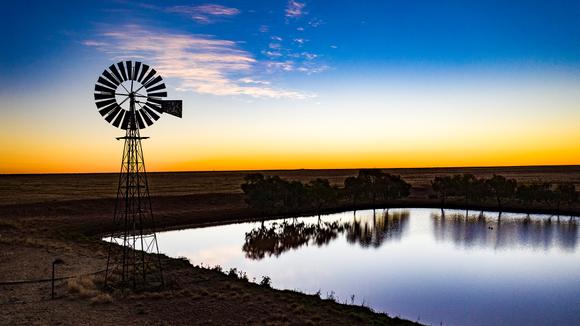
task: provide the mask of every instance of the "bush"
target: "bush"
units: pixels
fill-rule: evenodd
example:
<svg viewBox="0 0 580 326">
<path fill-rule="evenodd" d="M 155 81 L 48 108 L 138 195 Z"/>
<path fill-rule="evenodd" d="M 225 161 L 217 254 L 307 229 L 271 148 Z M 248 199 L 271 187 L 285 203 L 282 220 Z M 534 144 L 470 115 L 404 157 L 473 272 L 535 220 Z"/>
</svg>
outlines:
<svg viewBox="0 0 580 326">
<path fill-rule="evenodd" d="M 238 273 L 237 268 L 230 268 L 230 269 L 227 274 L 228 276 L 237 278 L 238 277 Z"/>
<path fill-rule="evenodd" d="M 267 287 L 271 287 L 271 278 L 268 276 L 263 276 L 259 284 L 262 286 Z"/>
<path fill-rule="evenodd" d="M 97 295 L 90 299 L 90 302 L 93 304 L 105 304 L 112 303 L 113 300 L 110 294 L 105 293 L 101 293 Z"/>
</svg>

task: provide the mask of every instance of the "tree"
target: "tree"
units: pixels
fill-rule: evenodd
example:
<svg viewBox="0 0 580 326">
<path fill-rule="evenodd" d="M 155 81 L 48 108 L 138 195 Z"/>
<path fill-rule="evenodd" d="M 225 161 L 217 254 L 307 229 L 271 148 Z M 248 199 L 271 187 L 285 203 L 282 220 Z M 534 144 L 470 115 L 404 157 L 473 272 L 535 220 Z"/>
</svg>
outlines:
<svg viewBox="0 0 580 326">
<path fill-rule="evenodd" d="M 464 198 L 466 206 L 468 205 L 474 196 L 477 185 L 476 185 L 478 181 L 476 177 L 472 174 L 464 174 L 455 179 L 457 183 L 457 187 L 460 192 Z"/>
<path fill-rule="evenodd" d="M 323 179 L 317 178 L 309 183 L 307 188 L 311 199 L 317 209 L 320 213 L 321 208 L 335 201 L 337 196 L 337 192 L 336 188 L 332 187 L 327 179 Z"/>
<path fill-rule="evenodd" d="M 357 206 L 356 205 L 360 197 L 364 195 L 363 183 L 362 182 L 360 178 L 356 177 L 352 176 L 354 177 L 349 177 L 345 179 L 344 184 L 344 189 L 346 196 L 352 199 L 353 206 Z"/>
<path fill-rule="evenodd" d="M 260 210 L 262 214 L 267 210 L 268 206 L 272 205 L 272 197 L 267 191 L 265 183 L 265 179 L 263 175 L 259 173 L 252 173 L 254 174 L 249 174 L 244 178 L 245 182 L 241 187 L 244 193 L 246 202 L 249 206 Z"/>
<path fill-rule="evenodd" d="M 578 194 L 575 188 L 575 185 L 571 183 L 562 183 L 557 186 L 555 192 L 555 196 L 557 203 L 557 209 L 559 212 L 561 202 L 565 202 L 569 207 L 578 200 Z"/>
<path fill-rule="evenodd" d="M 358 177 L 361 181 L 364 191 L 368 197 L 372 199 L 373 206 L 375 204 L 377 196 L 381 195 L 381 179 L 385 176 L 381 169 L 360 169 L 359 172 Z"/>
<path fill-rule="evenodd" d="M 308 196 L 306 188 L 303 183 L 297 181 L 293 181 L 286 184 L 287 189 L 286 193 L 288 197 L 287 196 L 286 207 L 289 209 L 300 210 L 308 204 Z"/>
<path fill-rule="evenodd" d="M 503 176 L 494 174 L 493 177 L 485 181 L 488 186 L 491 193 L 495 198 L 497 202 L 498 207 L 501 211 L 502 203 L 502 199 L 507 199 L 512 198 L 515 194 L 517 186 L 517 181 L 513 179 L 507 179 Z"/>
<path fill-rule="evenodd" d="M 554 200 L 554 193 L 551 189 L 551 184 L 546 182 L 540 183 L 541 182 L 536 182 L 531 184 L 525 185 L 518 185 L 516 192 L 516 198 L 525 204 L 542 203 L 540 202 L 548 203 Z"/>
<path fill-rule="evenodd" d="M 411 185 L 405 181 L 398 175 L 394 175 L 386 174 L 384 178 L 386 181 L 386 186 L 385 199 L 398 199 L 408 197 L 410 194 Z"/>
<path fill-rule="evenodd" d="M 455 190 L 454 183 L 452 177 L 448 176 L 439 176 L 434 178 L 431 182 L 432 190 L 437 193 L 438 196 L 441 200 L 441 202 L 444 206 L 447 196 L 453 195 Z"/>
</svg>

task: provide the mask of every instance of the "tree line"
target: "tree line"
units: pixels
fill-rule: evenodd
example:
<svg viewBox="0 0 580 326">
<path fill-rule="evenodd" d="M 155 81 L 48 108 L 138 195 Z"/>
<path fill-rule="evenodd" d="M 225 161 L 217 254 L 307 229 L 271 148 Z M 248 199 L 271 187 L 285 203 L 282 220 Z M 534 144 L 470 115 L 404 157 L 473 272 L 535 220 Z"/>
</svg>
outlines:
<svg viewBox="0 0 580 326">
<path fill-rule="evenodd" d="M 330 207 L 340 201 L 351 200 L 354 205 L 362 202 L 375 204 L 379 200 L 390 200 L 403 198 L 409 196 L 411 185 L 404 181 L 401 177 L 382 172 L 380 169 L 361 169 L 357 176 L 349 177 L 344 181 L 344 187 L 332 186 L 327 179 L 318 178 L 307 183 L 286 180 L 276 176 L 265 176 L 259 172 L 247 175 L 241 187 L 244 193 L 246 201 L 250 207 L 257 209 L 264 213 L 276 213 L 312 209 L 319 211 L 325 208 Z"/>
<path fill-rule="evenodd" d="M 247 175 L 241 187 L 248 205 L 264 213 L 280 213 L 313 210 L 320 211 L 334 206 L 338 203 L 350 202 L 354 208 L 362 204 L 374 204 L 406 198 L 410 195 L 411 185 L 397 175 L 385 173 L 380 169 L 361 169 L 356 176 L 346 178 L 342 187 L 330 185 L 329 180 L 318 178 L 308 182 L 292 181 L 283 179 L 278 176 L 265 176 L 259 172 Z M 447 176 L 437 176 L 431 182 L 432 191 L 444 206 L 448 199 L 463 200 L 466 206 L 494 201 L 500 211 L 507 202 L 515 202 L 525 205 L 539 204 L 558 211 L 565 205 L 569 208 L 578 202 L 580 196 L 573 183 L 561 183 L 555 184 L 546 182 L 519 183 L 514 179 L 510 179 L 500 175 L 494 175 L 488 178 L 479 178 L 471 174 L 459 174 Z"/>
<path fill-rule="evenodd" d="M 498 209 L 502 209 L 506 202 L 514 200 L 524 205 L 537 204 L 543 204 L 558 211 L 564 203 L 569 207 L 578 202 L 579 196 L 574 184 L 570 183 L 565 183 L 555 184 L 548 182 L 519 183 L 514 179 L 510 179 L 500 175 L 494 175 L 489 178 L 478 178 L 471 174 L 459 174 L 451 176 L 441 176 L 435 177 L 431 184 L 433 190 L 444 204 L 449 197 L 462 198 L 467 206 L 474 203 L 481 203 L 491 200 L 495 201 Z"/>
</svg>

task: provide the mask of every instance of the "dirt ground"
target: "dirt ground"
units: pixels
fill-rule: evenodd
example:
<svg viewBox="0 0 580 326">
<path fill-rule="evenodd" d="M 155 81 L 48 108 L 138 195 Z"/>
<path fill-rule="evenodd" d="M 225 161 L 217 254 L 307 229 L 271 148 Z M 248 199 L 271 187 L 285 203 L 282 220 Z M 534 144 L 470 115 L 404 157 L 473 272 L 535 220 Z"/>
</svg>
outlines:
<svg viewBox="0 0 580 326">
<path fill-rule="evenodd" d="M 374 324 L 403 325 L 411 322 L 391 318 L 384 314 L 377 314 L 366 308 L 342 304 L 295 292 L 274 290 L 227 276 L 221 273 L 192 266 L 186 262 L 174 259 L 164 258 L 163 263 L 169 285 L 164 291 L 123 296 L 98 292 L 93 286 L 103 274 L 84 277 L 80 282 L 89 282 L 80 290 L 74 285 L 77 279 L 56 281 L 56 300 L 50 300 L 50 282 L 11 284 L 5 282 L 46 279 L 50 277 L 52 261 L 58 256 L 66 263 L 57 267 L 57 277 L 75 276 L 100 271 L 106 266 L 107 245 L 99 240 L 100 235 L 112 230 L 112 214 L 117 178 L 115 174 L 65 175 L 0 175 L 0 325 L 59 324 L 242 324 Z M 166 229 L 256 219 L 260 215 L 246 206 L 238 188 L 247 172 L 201 172 L 197 173 L 150 173 L 153 207 L 159 228 Z M 580 184 L 580 166 L 568 167 L 534 167 L 451 169 L 401 169 L 388 171 L 402 176 L 413 185 L 411 199 L 388 204 L 395 206 L 437 206 L 439 202 L 428 199 L 428 182 L 436 175 L 470 172 L 484 177 L 496 173 L 522 181 L 541 180 L 554 182 L 571 181 Z M 357 174 L 357 170 L 300 170 L 296 171 L 267 171 L 266 173 L 304 181 L 319 177 L 330 179 L 335 184 L 339 184 L 348 176 Z M 347 205 L 332 210 L 350 209 Z"/>
</svg>

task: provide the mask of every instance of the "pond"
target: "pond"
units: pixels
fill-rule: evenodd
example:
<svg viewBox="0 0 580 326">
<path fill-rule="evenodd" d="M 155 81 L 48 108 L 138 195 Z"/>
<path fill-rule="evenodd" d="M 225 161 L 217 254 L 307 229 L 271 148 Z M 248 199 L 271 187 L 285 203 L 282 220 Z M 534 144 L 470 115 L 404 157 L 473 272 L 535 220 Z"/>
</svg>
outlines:
<svg viewBox="0 0 580 326">
<path fill-rule="evenodd" d="M 220 265 L 225 271 L 234 267 L 247 273 L 249 279 L 259 282 L 264 275 L 271 277 L 273 288 L 295 290 L 311 294 L 319 292 L 323 299 L 330 296 L 341 302 L 363 304 L 390 315 L 434 325 L 580 325 L 580 254 L 577 248 L 579 237 L 576 218 L 508 213 L 482 212 L 430 209 L 383 209 L 340 213 L 328 215 L 234 224 L 158 233 L 160 250 L 171 257 L 186 257 L 194 264 L 208 266 Z"/>
</svg>

